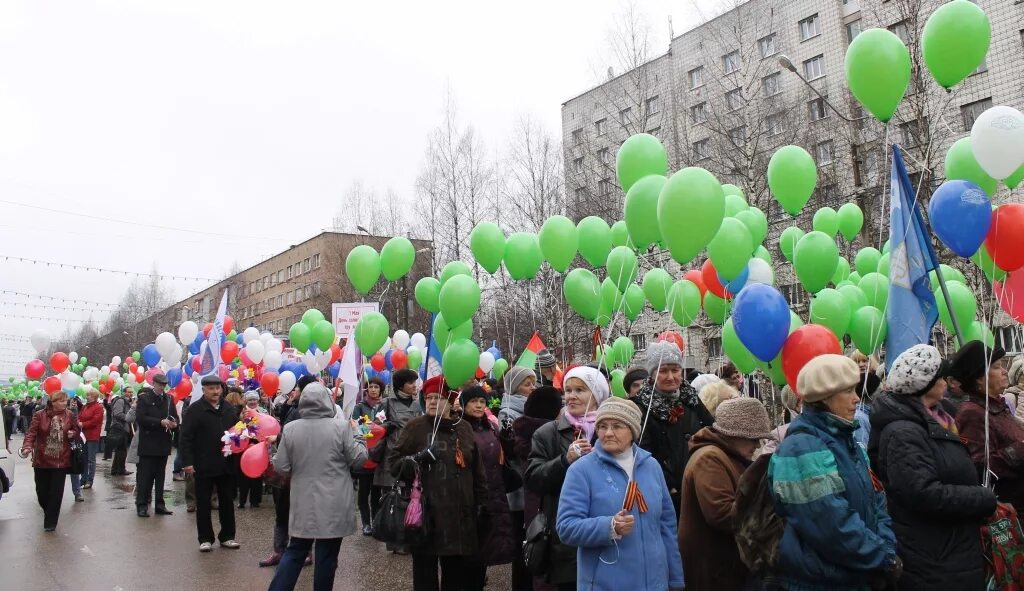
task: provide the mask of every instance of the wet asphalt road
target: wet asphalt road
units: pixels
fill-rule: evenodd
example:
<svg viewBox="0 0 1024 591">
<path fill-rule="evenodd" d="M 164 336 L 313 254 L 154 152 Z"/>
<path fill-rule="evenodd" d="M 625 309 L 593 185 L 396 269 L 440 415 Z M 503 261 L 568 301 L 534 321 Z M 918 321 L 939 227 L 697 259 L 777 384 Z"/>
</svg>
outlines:
<svg viewBox="0 0 1024 591">
<path fill-rule="evenodd" d="M 240 550 L 227 550 L 215 545 L 213 553 L 199 554 L 194 515 L 185 511 L 184 482 L 172 482 L 168 461 L 165 502 L 175 515 L 140 518 L 135 515 L 134 498 L 135 476 L 109 477 L 110 463 L 98 455 L 95 488 L 82 491 L 86 501 L 76 504 L 68 480 L 57 531 L 45 534 L 42 527 L 43 514 L 36 500 L 32 470 L 29 459 L 17 459 L 14 488 L 0 500 L 0 590 L 142 591 L 201 590 L 253 591 L 267 589 L 275 569 L 258 567 L 257 563 L 271 552 L 274 507 L 272 498 L 265 494 L 261 508 L 235 509 L 237 538 L 242 546 Z M 359 534 L 343 540 L 334 589 L 340 591 L 411 591 L 411 557 L 389 554 L 382 543 Z M 508 566 L 490 568 L 488 591 L 504 591 L 510 588 Z M 312 589 L 312 566 L 304 570 L 295 589 Z M 21 447 L 21 434 L 11 440 L 12 451 Z M 213 518 L 215 532 L 219 529 L 215 510 Z"/>
</svg>

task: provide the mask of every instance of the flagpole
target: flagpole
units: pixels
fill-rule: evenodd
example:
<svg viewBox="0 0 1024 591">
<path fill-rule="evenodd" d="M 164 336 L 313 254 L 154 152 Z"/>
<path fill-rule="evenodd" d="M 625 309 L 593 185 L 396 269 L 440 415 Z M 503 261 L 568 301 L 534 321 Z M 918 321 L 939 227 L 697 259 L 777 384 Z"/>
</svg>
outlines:
<svg viewBox="0 0 1024 591">
<path fill-rule="evenodd" d="M 958 344 L 958 348 L 963 346 L 964 343 L 961 329 L 945 283 L 944 277 L 940 266 L 936 266 L 934 270 L 944 298 L 954 331 L 956 340 Z"/>
</svg>

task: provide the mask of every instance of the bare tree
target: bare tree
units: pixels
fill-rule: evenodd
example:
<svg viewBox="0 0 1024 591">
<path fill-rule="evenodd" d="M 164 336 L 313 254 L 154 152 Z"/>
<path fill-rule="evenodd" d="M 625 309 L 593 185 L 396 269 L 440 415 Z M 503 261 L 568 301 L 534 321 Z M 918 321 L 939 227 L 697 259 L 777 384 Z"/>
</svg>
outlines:
<svg viewBox="0 0 1024 591">
<path fill-rule="evenodd" d="M 387 236 L 403 235 L 409 230 L 403 201 L 394 189 L 389 188 L 381 194 L 376 188 L 366 186 L 362 180 L 355 180 L 345 192 L 338 212 L 332 220 L 332 229 L 342 232 L 355 233 L 365 231 L 372 235 Z"/>
</svg>

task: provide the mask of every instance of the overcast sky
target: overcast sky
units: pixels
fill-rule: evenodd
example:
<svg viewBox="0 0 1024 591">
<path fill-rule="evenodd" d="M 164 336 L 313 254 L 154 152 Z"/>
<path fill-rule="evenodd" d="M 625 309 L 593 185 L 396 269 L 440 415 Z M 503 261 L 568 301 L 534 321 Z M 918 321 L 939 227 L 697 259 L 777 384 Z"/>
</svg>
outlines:
<svg viewBox="0 0 1024 591">
<path fill-rule="evenodd" d="M 0 255 L 147 273 L 155 263 L 162 274 L 220 278 L 236 261 L 244 268 L 319 232 L 339 210 L 341 192 L 356 179 L 380 189 L 392 187 L 410 203 L 428 134 L 439 121 L 446 87 L 454 91 L 462 120 L 476 126 L 490 147 L 502 146 L 517 118 L 527 113 L 559 134 L 560 103 L 594 85 L 606 68 L 605 39 L 624 3 L 619 0 L 522 0 L 511 3 L 469 1 L 317 2 L 82 0 L 62 2 L 8 0 L 0 4 L 0 184 Z M 127 277 L 0 260 L 0 290 L 114 303 L 130 281 Z M 697 22 L 717 0 L 641 0 L 653 29 L 656 53 L 667 48 L 669 14 L 677 35 Z M 67 322 L 0 317 L 0 377 L 20 372 L 32 349 L 8 338 L 42 328 L 57 337 Z M 1 314 L 87 319 L 91 312 L 11 306 L 13 302 L 72 306 L 76 304 L 1 294 Z M 209 282 L 177 281 L 171 285 L 178 299 L 205 287 Z M 107 315 L 95 310 L 90 317 L 102 321 Z"/>
</svg>

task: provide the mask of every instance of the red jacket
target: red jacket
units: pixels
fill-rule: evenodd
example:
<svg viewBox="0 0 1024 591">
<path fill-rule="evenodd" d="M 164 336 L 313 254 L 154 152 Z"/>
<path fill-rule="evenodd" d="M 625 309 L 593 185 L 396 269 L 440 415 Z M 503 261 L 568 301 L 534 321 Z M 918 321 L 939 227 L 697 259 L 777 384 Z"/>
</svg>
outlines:
<svg viewBox="0 0 1024 591">
<path fill-rule="evenodd" d="M 70 468 L 71 460 L 70 440 L 74 437 L 78 437 L 81 432 L 80 425 L 70 410 L 66 410 L 61 414 L 55 412 L 51 407 L 34 413 L 30 427 L 24 439 L 23 448 L 30 449 L 33 453 L 32 465 L 36 468 Z M 63 431 L 60 438 L 63 446 L 58 455 L 54 456 L 46 454 L 46 449 L 52 421 L 56 414 L 61 417 Z"/>
<path fill-rule="evenodd" d="M 78 418 L 87 441 L 92 442 L 96 442 L 100 440 L 102 431 L 104 414 L 103 405 L 98 402 L 87 403 L 79 413 Z"/>
</svg>

